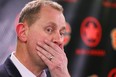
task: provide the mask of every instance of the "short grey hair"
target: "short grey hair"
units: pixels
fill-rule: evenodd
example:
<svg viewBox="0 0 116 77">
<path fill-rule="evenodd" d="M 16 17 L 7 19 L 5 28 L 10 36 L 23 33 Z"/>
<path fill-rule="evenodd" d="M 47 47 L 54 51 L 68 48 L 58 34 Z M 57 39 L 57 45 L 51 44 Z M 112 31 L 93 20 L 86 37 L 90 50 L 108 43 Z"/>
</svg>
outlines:
<svg viewBox="0 0 116 77">
<path fill-rule="evenodd" d="M 28 25 L 30 25 L 34 23 L 37 19 L 38 18 L 39 18 L 38 14 L 40 11 L 42 6 L 50 6 L 55 9 L 59 11 L 63 12 L 63 9 L 61 5 L 56 2 L 55 2 L 51 0 L 34 0 L 32 1 L 27 3 L 21 11 L 19 17 L 19 23 L 24 23 L 22 22 L 27 21 Z"/>
</svg>

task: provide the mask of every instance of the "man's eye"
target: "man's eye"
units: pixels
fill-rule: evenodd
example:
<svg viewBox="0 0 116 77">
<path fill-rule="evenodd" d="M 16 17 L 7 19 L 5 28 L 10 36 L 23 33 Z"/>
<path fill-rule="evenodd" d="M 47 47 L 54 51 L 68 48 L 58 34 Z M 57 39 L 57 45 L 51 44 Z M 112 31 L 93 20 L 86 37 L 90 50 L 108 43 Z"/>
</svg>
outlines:
<svg viewBox="0 0 116 77">
<path fill-rule="evenodd" d="M 52 33 L 53 29 L 52 28 L 48 28 L 45 30 L 49 33 Z"/>
<path fill-rule="evenodd" d="M 66 34 L 66 32 L 61 32 L 60 35 L 64 37 Z"/>
</svg>

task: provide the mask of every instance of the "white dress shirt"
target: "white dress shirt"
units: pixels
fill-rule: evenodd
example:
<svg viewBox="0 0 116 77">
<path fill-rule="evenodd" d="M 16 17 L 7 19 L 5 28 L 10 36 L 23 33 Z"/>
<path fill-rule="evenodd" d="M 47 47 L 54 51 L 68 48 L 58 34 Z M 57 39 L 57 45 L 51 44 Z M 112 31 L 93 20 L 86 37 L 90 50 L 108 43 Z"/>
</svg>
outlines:
<svg viewBox="0 0 116 77">
<path fill-rule="evenodd" d="M 29 70 L 17 59 L 13 53 L 15 52 L 12 53 L 10 58 L 13 63 L 16 67 L 20 73 L 22 77 L 37 77 Z M 41 75 L 40 77 L 47 77 L 45 71 L 46 70 L 44 70 Z"/>
</svg>

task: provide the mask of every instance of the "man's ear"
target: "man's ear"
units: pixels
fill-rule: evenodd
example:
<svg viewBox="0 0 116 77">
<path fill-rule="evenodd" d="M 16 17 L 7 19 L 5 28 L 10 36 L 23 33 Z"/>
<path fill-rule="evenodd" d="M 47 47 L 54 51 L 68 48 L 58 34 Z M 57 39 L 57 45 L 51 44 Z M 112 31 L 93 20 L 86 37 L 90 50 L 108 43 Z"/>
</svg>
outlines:
<svg viewBox="0 0 116 77">
<path fill-rule="evenodd" d="M 17 35 L 19 40 L 23 42 L 26 42 L 27 40 L 27 36 L 28 32 L 27 34 L 28 30 L 28 26 L 26 24 L 20 23 L 19 23 L 16 28 Z"/>
</svg>

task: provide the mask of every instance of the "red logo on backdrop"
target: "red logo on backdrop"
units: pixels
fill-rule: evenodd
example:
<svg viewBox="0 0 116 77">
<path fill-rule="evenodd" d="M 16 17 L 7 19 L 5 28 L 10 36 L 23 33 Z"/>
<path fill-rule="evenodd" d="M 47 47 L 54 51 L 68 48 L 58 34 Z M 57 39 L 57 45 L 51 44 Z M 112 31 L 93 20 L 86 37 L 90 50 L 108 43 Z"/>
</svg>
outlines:
<svg viewBox="0 0 116 77">
<path fill-rule="evenodd" d="M 101 39 L 102 33 L 102 31 L 101 26 L 99 22 L 96 18 L 92 17 L 88 17 L 86 18 L 85 18 L 81 25 L 80 32 L 81 37 L 83 41 L 87 46 L 92 47 L 96 47 L 99 43 Z"/>
<path fill-rule="evenodd" d="M 116 77 L 116 68 L 113 69 L 109 72 L 108 77 Z"/>
<path fill-rule="evenodd" d="M 106 7 L 116 8 L 116 0 L 103 0 L 103 5 Z"/>
</svg>

